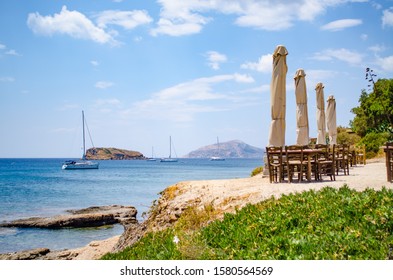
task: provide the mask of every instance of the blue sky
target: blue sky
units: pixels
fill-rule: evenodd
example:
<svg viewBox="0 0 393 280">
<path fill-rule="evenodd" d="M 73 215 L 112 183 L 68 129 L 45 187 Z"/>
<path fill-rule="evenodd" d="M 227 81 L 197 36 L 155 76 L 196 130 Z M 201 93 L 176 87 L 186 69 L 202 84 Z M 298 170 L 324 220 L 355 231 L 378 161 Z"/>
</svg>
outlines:
<svg viewBox="0 0 393 280">
<path fill-rule="evenodd" d="M 315 84 L 321 81 L 325 86 L 325 99 L 332 94 L 336 99 L 338 125 L 347 126 L 354 116 L 349 110 L 357 106 L 361 90 L 367 88 L 364 69 L 369 66 L 381 78 L 393 78 L 393 1 L 339 0 L 314 1 L 260 0 L 194 0 L 184 1 L 158 0 L 154 1 L 118 0 L 78 1 L 74 0 L 0 1 L 0 157 L 77 157 L 81 155 L 81 111 L 84 110 L 95 147 L 115 147 L 136 150 L 150 156 L 153 146 L 156 156 L 167 156 L 169 152 L 169 136 L 172 136 L 176 154 L 181 156 L 201 146 L 215 143 L 218 136 L 221 142 L 238 139 L 255 146 L 263 148 L 267 145 L 270 122 L 270 89 L 272 54 L 277 45 L 284 45 L 288 51 L 286 134 L 286 144 L 294 144 L 296 137 L 294 74 L 301 67 L 306 73 L 310 137 L 316 137 L 316 123 Z"/>
</svg>

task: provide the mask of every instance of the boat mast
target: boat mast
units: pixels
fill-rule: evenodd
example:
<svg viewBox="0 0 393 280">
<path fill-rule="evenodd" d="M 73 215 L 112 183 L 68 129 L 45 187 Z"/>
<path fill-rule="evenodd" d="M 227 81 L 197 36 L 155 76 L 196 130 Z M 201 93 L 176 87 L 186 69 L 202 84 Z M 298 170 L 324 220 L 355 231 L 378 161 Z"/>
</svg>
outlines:
<svg viewBox="0 0 393 280">
<path fill-rule="evenodd" d="M 217 136 L 217 151 L 218 155 L 217 156 L 221 155 L 220 154 L 219 142 L 219 138 Z"/>
<path fill-rule="evenodd" d="M 170 138 L 170 149 L 169 158 L 171 158 L 171 135 Z"/>
<path fill-rule="evenodd" d="M 83 154 L 82 159 L 84 160 L 86 158 L 85 151 L 85 125 L 84 116 L 84 112 L 82 109 L 82 116 L 83 132 Z"/>
</svg>

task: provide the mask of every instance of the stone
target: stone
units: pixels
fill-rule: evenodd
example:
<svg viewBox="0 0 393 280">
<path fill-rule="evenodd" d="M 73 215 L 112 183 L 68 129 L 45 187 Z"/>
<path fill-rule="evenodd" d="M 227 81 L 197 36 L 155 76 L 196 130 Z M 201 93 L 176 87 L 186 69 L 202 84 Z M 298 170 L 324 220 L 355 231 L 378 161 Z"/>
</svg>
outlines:
<svg viewBox="0 0 393 280">
<path fill-rule="evenodd" d="M 110 206 L 96 206 L 83 209 L 66 211 L 71 214 L 49 217 L 34 217 L 25 219 L 21 219 L 0 224 L 0 227 L 10 227 L 33 228 L 44 228 L 51 229 L 72 228 L 95 227 L 119 223 L 127 225 L 128 224 L 137 222 L 136 218 L 137 212 L 136 208 L 131 206 L 112 205 Z"/>
</svg>

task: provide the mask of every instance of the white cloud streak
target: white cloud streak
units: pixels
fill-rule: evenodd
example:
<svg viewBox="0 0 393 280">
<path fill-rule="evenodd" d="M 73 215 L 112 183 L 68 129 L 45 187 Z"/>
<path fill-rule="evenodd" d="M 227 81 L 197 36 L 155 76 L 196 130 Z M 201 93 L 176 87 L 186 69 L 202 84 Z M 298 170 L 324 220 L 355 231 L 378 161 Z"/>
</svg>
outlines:
<svg viewBox="0 0 393 280">
<path fill-rule="evenodd" d="M 227 59 L 226 55 L 220 53 L 215 51 L 210 51 L 206 53 L 208 64 L 213 70 L 219 70 L 220 68 L 220 64 L 223 63 L 227 62 L 228 59 Z"/>
<path fill-rule="evenodd" d="M 151 98 L 135 103 L 131 109 L 123 113 L 138 118 L 149 118 L 157 120 L 168 120 L 176 122 L 189 122 L 193 120 L 195 114 L 207 112 L 214 112 L 227 110 L 227 108 L 223 103 L 231 102 L 231 98 L 226 94 L 221 93 L 215 88 L 221 84 L 234 83 L 247 84 L 255 82 L 253 78 L 249 76 L 235 73 L 231 75 L 220 75 L 202 78 L 197 79 L 170 87 L 153 94 Z"/>
<path fill-rule="evenodd" d="M 96 81 L 95 87 L 99 89 L 106 89 L 113 86 L 114 84 L 114 83 L 107 81 L 98 81 L 97 83 Z"/>
<path fill-rule="evenodd" d="M 348 50 L 349 49 L 342 48 L 340 49 L 328 49 L 314 54 L 313 59 L 323 61 L 328 61 L 336 59 L 353 65 L 357 65 L 361 64 L 363 57 L 363 55 L 357 52 Z"/>
<path fill-rule="evenodd" d="M 256 71 L 264 73 L 268 73 L 271 72 L 272 68 L 272 63 L 273 61 L 272 54 L 268 54 L 266 55 L 262 55 L 257 62 L 247 62 L 241 65 L 242 70 L 243 69 L 247 69 Z"/>
<path fill-rule="evenodd" d="M 230 1 L 224 0 L 191 0 L 185 1 L 160 0 L 156 1 L 161 5 L 160 19 L 157 23 L 157 27 L 151 30 L 152 36 L 162 35 L 179 36 L 199 33 L 203 28 L 207 24 L 212 20 L 211 16 L 215 13 L 233 15 L 236 17 L 234 24 L 241 26 L 274 31 L 287 29 L 293 26 L 295 21 L 311 21 L 325 12 L 328 8 L 333 7 L 350 2 L 363 2 L 366 0 L 295 0 L 291 1 L 285 0 L 234 0 Z M 210 16 L 206 16 L 207 12 Z"/>
<path fill-rule="evenodd" d="M 106 10 L 96 15 L 98 27 L 105 29 L 109 25 L 117 25 L 129 30 L 135 28 L 140 25 L 147 24 L 154 20 L 149 16 L 147 12 L 143 10 L 127 11 Z"/>
<path fill-rule="evenodd" d="M 60 34 L 67 35 L 73 38 L 80 39 L 91 40 L 97 43 L 104 44 L 117 45 L 121 44 L 113 37 L 119 33 L 114 30 L 107 30 L 109 26 L 120 26 L 126 29 L 132 29 L 140 25 L 149 23 L 153 20 L 146 12 L 137 10 L 133 11 L 116 11 L 110 10 L 99 13 L 94 16 L 98 24 L 96 24 L 82 13 L 77 11 L 69 11 L 66 6 L 63 6 L 60 12 L 53 15 L 43 16 L 37 12 L 28 14 L 27 25 L 35 34 L 46 36 L 51 36 L 55 34 Z"/>
<path fill-rule="evenodd" d="M 11 77 L 0 77 L 0 82 L 14 82 L 15 80 L 15 78 Z"/>
<path fill-rule="evenodd" d="M 329 23 L 321 27 L 321 30 L 332 31 L 339 31 L 343 30 L 347 28 L 354 27 L 362 24 L 363 23 L 362 20 L 358 19 L 340 19 L 342 20 L 337 20 Z"/>
<path fill-rule="evenodd" d="M 382 25 L 384 28 L 387 27 L 392 27 L 393 25 L 393 7 L 391 7 L 388 9 L 383 11 L 382 21 Z"/>
<path fill-rule="evenodd" d="M 101 28 L 98 27 L 83 14 L 77 11 L 69 11 L 66 6 L 63 6 L 61 12 L 52 16 L 42 16 L 38 13 L 29 13 L 27 23 L 29 28 L 36 34 L 47 36 L 51 36 L 56 33 L 68 35 L 74 38 L 91 40 L 103 44 L 107 43 L 116 44 L 116 40 L 108 33 Z"/>
<path fill-rule="evenodd" d="M 384 57 L 379 57 L 377 60 L 377 64 L 385 71 L 389 72 L 393 72 L 393 54 L 392 56 Z"/>
<path fill-rule="evenodd" d="M 99 66 L 99 62 L 95 60 L 91 60 L 90 63 L 91 65 L 95 67 Z"/>
</svg>

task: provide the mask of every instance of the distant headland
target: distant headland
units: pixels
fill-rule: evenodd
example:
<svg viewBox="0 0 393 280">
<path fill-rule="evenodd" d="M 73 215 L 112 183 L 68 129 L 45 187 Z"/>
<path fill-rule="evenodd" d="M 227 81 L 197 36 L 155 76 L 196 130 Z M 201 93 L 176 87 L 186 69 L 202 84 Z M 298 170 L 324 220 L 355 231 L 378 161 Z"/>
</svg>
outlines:
<svg viewBox="0 0 393 280">
<path fill-rule="evenodd" d="M 264 150 L 260 148 L 255 147 L 245 143 L 239 140 L 234 140 L 226 142 L 205 146 L 193 151 L 183 157 L 188 158 L 208 158 L 216 156 L 227 158 L 258 158 L 262 159 L 264 154 Z"/>
<path fill-rule="evenodd" d="M 97 148 L 93 148 L 89 148 L 86 152 L 86 159 L 91 160 L 142 160 L 147 158 L 141 153 L 137 151 L 132 151 L 124 149 L 112 148 L 105 148 L 101 147 Z"/>
</svg>

